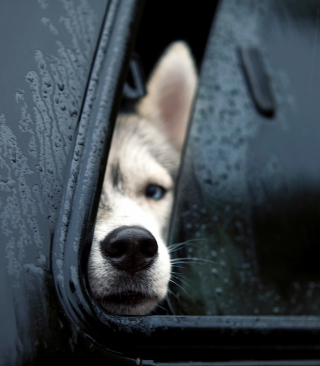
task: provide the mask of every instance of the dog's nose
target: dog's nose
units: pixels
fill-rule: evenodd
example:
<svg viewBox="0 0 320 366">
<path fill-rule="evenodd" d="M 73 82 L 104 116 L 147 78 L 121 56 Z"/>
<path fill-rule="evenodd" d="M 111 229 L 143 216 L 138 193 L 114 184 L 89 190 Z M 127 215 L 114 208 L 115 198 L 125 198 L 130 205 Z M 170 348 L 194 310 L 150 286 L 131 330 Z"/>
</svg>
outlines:
<svg viewBox="0 0 320 366">
<path fill-rule="evenodd" d="M 105 239 L 101 243 L 101 250 L 106 255 L 113 265 L 120 269 L 128 272 L 132 275 L 141 270 L 150 267 L 157 255 L 158 247 L 156 240 L 152 234 L 147 230 L 139 226 L 122 226 L 115 229 L 107 235 Z"/>
</svg>

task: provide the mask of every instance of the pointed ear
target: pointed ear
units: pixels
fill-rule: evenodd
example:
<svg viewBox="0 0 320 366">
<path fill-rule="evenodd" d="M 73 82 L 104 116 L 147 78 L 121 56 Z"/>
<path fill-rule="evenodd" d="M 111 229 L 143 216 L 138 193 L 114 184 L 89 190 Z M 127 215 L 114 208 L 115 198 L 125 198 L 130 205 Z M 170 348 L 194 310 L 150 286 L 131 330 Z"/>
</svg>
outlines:
<svg viewBox="0 0 320 366">
<path fill-rule="evenodd" d="M 197 81 L 197 74 L 192 55 L 186 43 L 180 41 L 171 44 L 160 59 L 150 77 L 147 87 L 147 95 L 141 101 L 138 106 L 138 112 L 148 118 L 162 124 L 170 139 L 177 148 L 181 149 L 183 145 L 192 104 L 196 89 Z"/>
</svg>

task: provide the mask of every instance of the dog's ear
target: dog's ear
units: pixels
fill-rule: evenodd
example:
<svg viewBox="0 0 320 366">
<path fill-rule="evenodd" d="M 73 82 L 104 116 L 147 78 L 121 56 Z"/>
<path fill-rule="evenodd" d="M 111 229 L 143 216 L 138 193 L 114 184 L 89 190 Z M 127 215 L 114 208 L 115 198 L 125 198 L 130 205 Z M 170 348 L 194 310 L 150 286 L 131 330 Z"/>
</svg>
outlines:
<svg viewBox="0 0 320 366">
<path fill-rule="evenodd" d="M 170 45 L 160 59 L 153 71 L 147 85 L 147 95 L 141 101 L 138 108 L 139 113 L 154 121 L 158 121 L 162 124 L 170 139 L 177 148 L 181 149 L 183 145 L 190 113 L 197 83 L 197 74 L 192 55 L 186 43 L 179 41 Z"/>
</svg>

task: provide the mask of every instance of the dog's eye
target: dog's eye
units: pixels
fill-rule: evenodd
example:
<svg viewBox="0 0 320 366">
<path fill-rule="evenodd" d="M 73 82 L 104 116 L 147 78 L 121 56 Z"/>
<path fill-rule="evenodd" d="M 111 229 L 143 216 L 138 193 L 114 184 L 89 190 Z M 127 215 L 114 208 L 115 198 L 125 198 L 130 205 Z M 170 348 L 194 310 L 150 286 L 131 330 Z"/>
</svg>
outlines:
<svg viewBox="0 0 320 366">
<path fill-rule="evenodd" d="M 166 189 L 161 186 L 155 184 L 151 184 L 146 187 L 145 194 L 146 197 L 155 200 L 159 200 L 163 198 L 166 192 Z"/>
</svg>

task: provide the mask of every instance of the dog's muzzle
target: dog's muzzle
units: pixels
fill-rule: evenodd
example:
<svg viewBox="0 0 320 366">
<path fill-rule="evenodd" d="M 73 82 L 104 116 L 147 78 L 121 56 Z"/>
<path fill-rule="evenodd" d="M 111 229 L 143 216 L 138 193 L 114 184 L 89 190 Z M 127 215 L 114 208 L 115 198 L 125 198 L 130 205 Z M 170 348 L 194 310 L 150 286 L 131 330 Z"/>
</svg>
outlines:
<svg viewBox="0 0 320 366">
<path fill-rule="evenodd" d="M 157 256 L 158 252 L 158 246 L 155 238 L 149 231 L 139 226 L 122 226 L 113 230 L 104 238 L 100 244 L 103 255 L 107 257 L 110 263 L 114 266 L 131 274 L 132 276 L 139 271 L 149 268 L 153 263 Z"/>
</svg>

